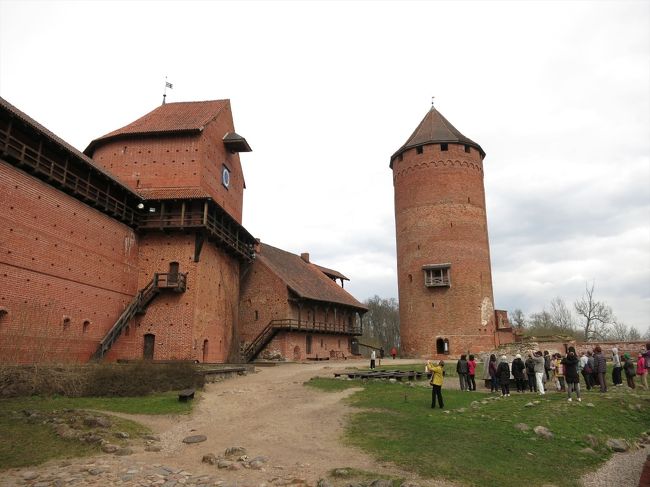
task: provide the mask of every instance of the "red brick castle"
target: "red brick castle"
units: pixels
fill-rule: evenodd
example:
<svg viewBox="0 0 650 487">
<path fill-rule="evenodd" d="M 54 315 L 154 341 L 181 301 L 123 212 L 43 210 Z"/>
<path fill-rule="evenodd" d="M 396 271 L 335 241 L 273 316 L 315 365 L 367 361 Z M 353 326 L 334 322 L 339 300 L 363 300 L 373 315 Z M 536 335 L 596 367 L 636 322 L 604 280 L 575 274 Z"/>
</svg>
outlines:
<svg viewBox="0 0 650 487">
<path fill-rule="evenodd" d="M 95 140 L 81 153 L 0 97 L 0 337 L 0 363 L 31 363 L 128 359 L 185 360 L 213 362 L 252 360 L 269 347 L 280 350 L 285 358 L 345 357 L 351 354 L 351 338 L 361 333 L 361 318 L 366 308 L 333 282 L 339 273 L 304 262 L 299 266 L 300 257 L 281 250 L 285 267 L 275 272 L 272 246 L 266 251 L 241 224 L 245 183 L 239 153 L 252 150 L 246 140 L 235 132 L 229 100 L 164 104 L 132 123 Z M 262 278 L 264 273 L 275 273 L 273 279 Z"/>
</svg>

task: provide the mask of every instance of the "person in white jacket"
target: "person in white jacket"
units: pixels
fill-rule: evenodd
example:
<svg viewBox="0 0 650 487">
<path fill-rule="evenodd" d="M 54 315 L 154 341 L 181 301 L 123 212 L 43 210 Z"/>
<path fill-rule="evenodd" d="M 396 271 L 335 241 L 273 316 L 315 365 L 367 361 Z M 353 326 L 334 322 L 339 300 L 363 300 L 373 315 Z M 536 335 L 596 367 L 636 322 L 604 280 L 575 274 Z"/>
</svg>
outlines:
<svg viewBox="0 0 650 487">
<path fill-rule="evenodd" d="M 372 350 L 370 357 L 370 369 L 375 369 L 376 354 L 375 350 Z"/>
</svg>

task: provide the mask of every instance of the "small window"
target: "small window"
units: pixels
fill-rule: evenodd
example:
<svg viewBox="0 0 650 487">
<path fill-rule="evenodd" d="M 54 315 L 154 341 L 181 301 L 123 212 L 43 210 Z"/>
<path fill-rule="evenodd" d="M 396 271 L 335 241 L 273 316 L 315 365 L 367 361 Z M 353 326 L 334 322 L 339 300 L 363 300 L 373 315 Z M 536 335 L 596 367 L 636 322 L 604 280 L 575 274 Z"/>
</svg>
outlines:
<svg viewBox="0 0 650 487">
<path fill-rule="evenodd" d="M 223 165 L 222 168 L 222 182 L 223 186 L 227 189 L 229 188 L 230 178 L 230 171 L 227 166 Z"/>
<path fill-rule="evenodd" d="M 418 146 L 416 149 L 417 154 L 422 154 L 423 152 L 423 146 Z"/>
<path fill-rule="evenodd" d="M 423 271 L 424 269 L 425 285 L 427 287 L 450 287 L 450 264 L 442 264 L 438 265 L 424 266 Z"/>
<path fill-rule="evenodd" d="M 464 147 L 465 153 L 470 153 L 470 147 L 469 145 L 465 145 Z"/>
<path fill-rule="evenodd" d="M 259 315 L 258 310 L 256 310 L 254 311 L 255 317 L 255 321 L 257 321 L 259 319 Z"/>
<path fill-rule="evenodd" d="M 91 322 L 90 320 L 84 320 L 83 325 L 82 332 L 85 333 L 87 332 L 90 326 Z"/>
<path fill-rule="evenodd" d="M 403 161 L 403 154 L 400 154 L 398 157 L 398 161 Z"/>
<path fill-rule="evenodd" d="M 441 151 L 448 151 L 448 144 L 446 143 L 442 143 L 441 146 Z"/>
<path fill-rule="evenodd" d="M 71 322 L 71 318 L 68 316 L 64 315 L 62 321 L 64 329 L 66 329 L 70 326 Z"/>
</svg>

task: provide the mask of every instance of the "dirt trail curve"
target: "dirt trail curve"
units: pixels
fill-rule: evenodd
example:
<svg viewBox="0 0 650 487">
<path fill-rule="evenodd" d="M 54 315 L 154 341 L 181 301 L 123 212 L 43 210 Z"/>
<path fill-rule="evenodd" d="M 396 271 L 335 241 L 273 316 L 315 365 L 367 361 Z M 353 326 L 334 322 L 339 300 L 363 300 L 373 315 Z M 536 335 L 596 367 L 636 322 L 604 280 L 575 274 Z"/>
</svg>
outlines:
<svg viewBox="0 0 650 487">
<path fill-rule="evenodd" d="M 246 471 L 247 481 L 269 481 L 269 471 L 275 470 L 283 476 L 293 476 L 313 482 L 325 476 L 328 471 L 335 468 L 352 467 L 371 472 L 397 475 L 417 481 L 422 485 L 447 486 L 451 483 L 423 481 L 390 465 L 379 464 L 362 451 L 343 445 L 340 440 L 346 416 L 353 411 L 341 400 L 353 393 L 354 389 L 336 393 L 325 393 L 303 386 L 304 382 L 317 375 L 331 377 L 335 370 L 368 364 L 348 361 L 340 364 L 325 363 L 285 364 L 273 367 L 258 367 L 256 373 L 208 385 L 191 416 L 169 417 L 136 416 L 132 418 L 150 427 L 161 436 L 162 451 L 155 454 L 157 463 L 170 464 L 196 472 L 214 473 L 215 467 L 201 464 L 202 455 L 208 453 L 221 454 L 230 446 L 244 446 L 252 457 L 261 455 L 269 458 L 267 473 Z M 207 441 L 193 445 L 182 444 L 182 438 L 195 434 L 207 435 Z M 149 453 L 134 454 L 134 460 L 152 460 Z"/>
</svg>

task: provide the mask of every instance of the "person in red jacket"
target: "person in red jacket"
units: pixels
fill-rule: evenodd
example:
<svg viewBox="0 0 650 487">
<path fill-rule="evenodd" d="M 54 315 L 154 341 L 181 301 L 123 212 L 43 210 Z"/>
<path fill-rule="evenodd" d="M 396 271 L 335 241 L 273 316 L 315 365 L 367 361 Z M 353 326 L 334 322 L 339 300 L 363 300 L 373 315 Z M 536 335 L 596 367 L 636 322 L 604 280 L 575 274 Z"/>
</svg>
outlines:
<svg viewBox="0 0 650 487">
<path fill-rule="evenodd" d="M 395 359 L 397 354 L 397 351 L 395 347 L 392 347 L 391 352 L 390 350 L 390 355 L 391 355 L 393 359 Z"/>
<path fill-rule="evenodd" d="M 476 363 L 474 355 L 470 353 L 468 363 L 468 383 L 470 391 L 476 391 L 475 372 L 477 363 Z"/>
</svg>

